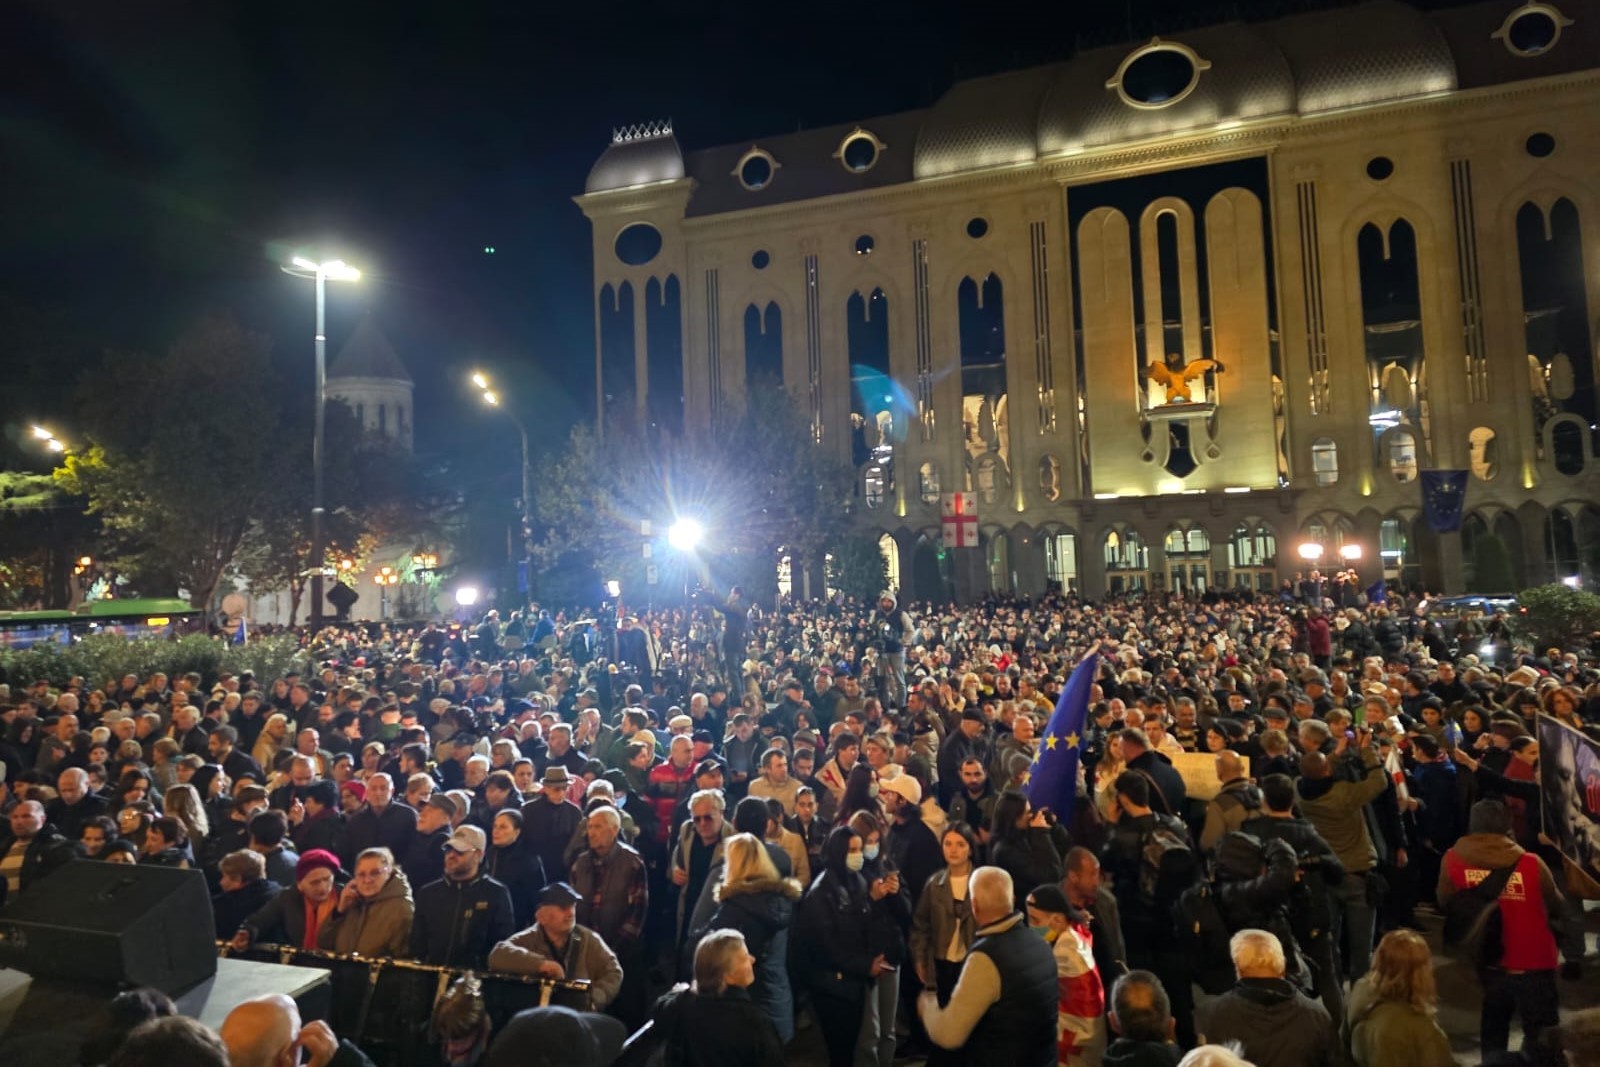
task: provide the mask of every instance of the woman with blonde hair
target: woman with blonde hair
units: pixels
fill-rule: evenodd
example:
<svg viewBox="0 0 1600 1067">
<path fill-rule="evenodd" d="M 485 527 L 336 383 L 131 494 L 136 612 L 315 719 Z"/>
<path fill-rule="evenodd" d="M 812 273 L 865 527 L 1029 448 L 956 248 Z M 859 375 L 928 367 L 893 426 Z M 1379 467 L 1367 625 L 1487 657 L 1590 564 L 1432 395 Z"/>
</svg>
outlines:
<svg viewBox="0 0 1600 1067">
<path fill-rule="evenodd" d="M 164 795 L 164 809 L 166 814 L 179 820 L 183 825 L 190 841 L 199 842 L 209 835 L 209 819 L 199 793 L 193 784 L 177 784 L 168 788 Z"/>
<path fill-rule="evenodd" d="M 772 1020 L 781 1041 L 786 1043 L 794 1036 L 793 998 L 787 972 L 787 938 L 802 887 L 798 880 L 781 878 L 763 842 L 747 832 L 731 836 L 724 844 L 725 866 L 721 882 L 713 890 L 718 904 L 707 929 L 738 931 L 758 961 L 750 998 Z"/>
<path fill-rule="evenodd" d="M 1421 935 L 1409 929 L 1397 929 L 1386 934 L 1374 952 L 1369 972 L 1356 983 L 1347 1002 L 1345 1038 L 1356 1067 L 1437 1067 L 1454 1063 L 1448 1039 L 1436 1021 L 1437 995 L 1430 950 Z"/>
<path fill-rule="evenodd" d="M 274 713 L 268 717 L 254 746 L 251 755 L 260 766 L 270 770 L 279 751 L 286 747 L 292 747 L 287 716 L 281 713 Z"/>
</svg>

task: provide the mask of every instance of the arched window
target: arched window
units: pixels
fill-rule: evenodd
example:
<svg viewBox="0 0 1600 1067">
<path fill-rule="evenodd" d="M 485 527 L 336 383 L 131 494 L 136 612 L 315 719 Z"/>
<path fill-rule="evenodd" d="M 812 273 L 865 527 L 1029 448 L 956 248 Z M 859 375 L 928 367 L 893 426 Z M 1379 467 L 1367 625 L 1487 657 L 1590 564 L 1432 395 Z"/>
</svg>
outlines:
<svg viewBox="0 0 1600 1067">
<path fill-rule="evenodd" d="M 863 495 L 867 507 L 875 509 L 883 503 L 884 496 L 888 486 L 888 481 L 883 464 L 874 463 L 866 467 L 863 478 Z"/>
<path fill-rule="evenodd" d="M 898 590 L 900 586 L 899 550 L 897 542 L 891 534 L 883 533 L 878 540 L 878 547 L 885 560 L 886 571 L 888 579 L 887 588 L 891 590 Z"/>
<path fill-rule="evenodd" d="M 1419 470 L 1416 437 L 1410 430 L 1400 429 L 1390 435 L 1388 445 L 1388 464 L 1391 473 L 1397 481 L 1403 484 L 1416 480 Z"/>
<path fill-rule="evenodd" d="M 381 436 L 387 434 L 387 406 L 381 403 L 378 407 L 378 430 Z"/>
<path fill-rule="evenodd" d="M 1558 474 L 1573 476 L 1583 473 L 1586 461 L 1586 442 L 1579 422 L 1571 418 L 1563 418 L 1550 429 L 1554 464 Z"/>
<path fill-rule="evenodd" d="M 1209 555 L 1210 549 L 1209 538 L 1205 531 L 1199 528 L 1175 529 L 1168 533 L 1163 551 L 1169 556 L 1192 557 Z"/>
<path fill-rule="evenodd" d="M 1078 567 L 1076 537 L 1074 533 L 1043 533 L 1047 580 L 1064 592 L 1074 592 L 1078 585 Z"/>
<path fill-rule="evenodd" d="M 919 497 L 924 504 L 931 505 L 938 503 L 941 495 L 941 486 L 938 468 L 935 463 L 929 461 L 921 464 L 919 471 Z"/>
<path fill-rule="evenodd" d="M 786 547 L 780 550 L 776 569 L 777 575 L 776 585 L 779 596 L 784 597 L 792 596 L 793 590 L 792 555 Z"/>
<path fill-rule="evenodd" d="M 1312 466 L 1316 486 L 1331 486 L 1338 481 L 1339 474 L 1338 451 L 1337 445 L 1332 438 L 1324 437 L 1315 440 L 1311 446 Z"/>
<path fill-rule="evenodd" d="M 1000 499 L 1005 479 L 1004 469 L 998 457 L 990 452 L 979 456 L 974 463 L 976 490 L 980 502 L 984 504 L 996 504 Z"/>
<path fill-rule="evenodd" d="M 1499 471 L 1496 432 L 1491 428 L 1480 426 L 1473 429 L 1469 434 L 1469 461 L 1473 476 L 1482 481 L 1491 481 Z"/>
<path fill-rule="evenodd" d="M 1148 567 L 1148 548 L 1136 530 L 1114 528 L 1105 535 L 1104 554 L 1108 591 L 1114 595 L 1141 590 L 1146 587 Z"/>
</svg>

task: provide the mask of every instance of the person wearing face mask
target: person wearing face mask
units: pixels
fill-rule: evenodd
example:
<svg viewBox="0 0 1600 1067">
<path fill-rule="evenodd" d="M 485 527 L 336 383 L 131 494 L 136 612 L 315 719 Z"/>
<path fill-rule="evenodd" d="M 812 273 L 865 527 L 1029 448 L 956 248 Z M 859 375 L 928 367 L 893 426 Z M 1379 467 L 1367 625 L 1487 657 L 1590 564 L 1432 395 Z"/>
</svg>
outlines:
<svg viewBox="0 0 1600 1067">
<path fill-rule="evenodd" d="M 1026 911 L 1029 925 L 1051 946 L 1056 966 L 1058 993 L 1058 1063 L 1072 1067 L 1087 1067 L 1100 1062 L 1106 1041 L 1105 1020 L 1105 990 L 1095 962 L 1089 916 L 1072 907 L 1061 887 L 1055 884 L 1044 884 L 1034 889 L 1027 898 Z"/>
<path fill-rule="evenodd" d="M 911 921 L 911 897 L 898 869 L 887 854 L 885 823 L 879 816 L 862 811 L 851 818 L 849 825 L 863 841 L 863 863 L 861 872 L 868 882 L 873 900 L 869 949 L 886 960 L 889 966 L 868 985 L 856 1058 L 857 1064 L 875 1064 L 879 1067 L 891 1067 L 896 1049 L 895 1023 L 898 1007 L 900 976 L 899 968 L 906 958 L 906 937 Z"/>
<path fill-rule="evenodd" d="M 822 868 L 799 905 L 790 941 L 792 969 L 797 982 L 811 993 L 813 1008 L 826 1045 L 830 1067 L 853 1067 L 868 985 L 893 967 L 884 956 L 872 951 L 873 904 L 889 892 L 885 882 L 871 887 L 861 872 L 866 864 L 865 841 L 850 826 L 835 827 L 823 845 Z"/>
</svg>

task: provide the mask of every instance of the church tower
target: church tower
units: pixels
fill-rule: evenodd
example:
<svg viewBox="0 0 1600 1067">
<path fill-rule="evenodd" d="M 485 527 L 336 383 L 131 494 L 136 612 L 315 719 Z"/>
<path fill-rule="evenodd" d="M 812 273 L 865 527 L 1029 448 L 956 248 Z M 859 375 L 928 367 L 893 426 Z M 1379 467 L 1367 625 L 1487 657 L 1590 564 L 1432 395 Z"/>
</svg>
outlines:
<svg viewBox="0 0 1600 1067">
<path fill-rule="evenodd" d="M 367 431 L 376 433 L 409 452 L 412 446 L 414 409 L 413 404 L 414 381 L 388 340 L 369 313 L 362 318 L 352 335 L 333 361 L 327 373 L 326 398 L 346 403 Z"/>
</svg>

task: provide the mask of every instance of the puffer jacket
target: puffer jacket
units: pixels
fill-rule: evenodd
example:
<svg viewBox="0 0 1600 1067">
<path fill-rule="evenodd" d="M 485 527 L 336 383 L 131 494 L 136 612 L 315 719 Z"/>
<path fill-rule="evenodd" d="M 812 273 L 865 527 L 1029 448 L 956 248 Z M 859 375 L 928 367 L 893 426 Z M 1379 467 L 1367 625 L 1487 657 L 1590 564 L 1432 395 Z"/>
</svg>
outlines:
<svg viewBox="0 0 1600 1067">
<path fill-rule="evenodd" d="M 1232 991 L 1219 997 L 1199 1013 L 1197 1028 L 1207 1043 L 1241 1042 L 1243 1056 L 1256 1067 L 1334 1067 L 1338 1062 L 1340 1049 L 1337 1032 L 1325 1008 L 1282 979 L 1242 978 Z"/>
<path fill-rule="evenodd" d="M 414 912 L 411 888 L 403 872 L 397 869 L 373 898 L 359 897 L 348 911 L 337 912 L 317 931 L 318 948 L 342 953 L 376 957 L 404 956 L 408 950 Z"/>
<path fill-rule="evenodd" d="M 794 1035 L 793 997 L 788 976 L 788 938 L 801 888 L 800 883 L 792 879 L 761 879 L 734 886 L 719 886 L 719 900 L 708 929 L 733 929 L 743 934 L 748 950 L 756 957 L 755 982 L 750 991 L 751 998 L 772 1020 L 783 1042 L 787 1043 Z"/>
</svg>

